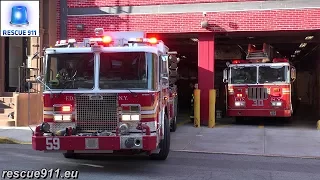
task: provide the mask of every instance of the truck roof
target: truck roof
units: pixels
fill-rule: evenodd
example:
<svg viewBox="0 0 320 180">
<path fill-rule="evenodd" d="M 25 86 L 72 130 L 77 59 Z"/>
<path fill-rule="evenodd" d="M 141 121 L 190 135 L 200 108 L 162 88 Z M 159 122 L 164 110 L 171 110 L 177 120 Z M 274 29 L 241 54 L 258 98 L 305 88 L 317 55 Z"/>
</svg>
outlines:
<svg viewBox="0 0 320 180">
<path fill-rule="evenodd" d="M 136 47 L 101 47 L 101 52 L 109 53 L 126 52 L 148 52 L 157 54 L 159 53 L 159 49 L 157 47 L 151 46 L 138 46 Z M 93 47 L 83 47 L 61 48 L 55 47 L 53 48 L 47 48 L 45 52 L 47 53 L 45 54 L 52 54 L 71 53 L 92 53 L 95 51 L 91 48 Z"/>
<path fill-rule="evenodd" d="M 240 64 L 230 64 L 229 67 L 236 67 L 243 66 L 247 67 L 260 66 L 290 66 L 290 63 L 286 62 L 282 62 L 278 63 L 256 63 Z"/>
</svg>

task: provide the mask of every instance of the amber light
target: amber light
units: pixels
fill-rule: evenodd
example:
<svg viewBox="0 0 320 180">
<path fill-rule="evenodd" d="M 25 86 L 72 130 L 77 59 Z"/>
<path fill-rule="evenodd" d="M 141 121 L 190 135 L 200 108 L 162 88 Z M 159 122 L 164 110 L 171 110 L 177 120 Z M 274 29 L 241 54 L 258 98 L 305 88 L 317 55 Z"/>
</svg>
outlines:
<svg viewBox="0 0 320 180">
<path fill-rule="evenodd" d="M 274 88 L 274 92 L 280 92 L 280 88 Z"/>
<path fill-rule="evenodd" d="M 149 38 L 149 43 L 154 44 L 158 43 L 158 42 L 157 38 L 153 37 L 151 38 Z"/>
<path fill-rule="evenodd" d="M 102 38 L 102 42 L 105 43 L 110 43 L 112 40 L 113 39 L 109 36 L 105 36 Z"/>
</svg>

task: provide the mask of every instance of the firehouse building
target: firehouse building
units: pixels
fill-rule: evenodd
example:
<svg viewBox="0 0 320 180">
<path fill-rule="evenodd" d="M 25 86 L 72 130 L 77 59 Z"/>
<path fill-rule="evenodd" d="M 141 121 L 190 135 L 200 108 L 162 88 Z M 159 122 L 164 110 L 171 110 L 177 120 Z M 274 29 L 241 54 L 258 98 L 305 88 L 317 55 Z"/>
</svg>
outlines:
<svg viewBox="0 0 320 180">
<path fill-rule="evenodd" d="M 56 6 L 57 2 L 54 0 L 50 1 L 40 0 L 40 37 L 0 37 L 0 126 L 28 126 L 28 110 L 32 118 L 30 121 L 31 124 L 36 124 L 42 122 L 42 105 L 40 89 L 36 82 L 34 77 L 31 76 L 36 76 L 40 74 L 42 63 L 41 59 L 39 57 L 43 54 L 41 48 L 54 44 L 57 38 L 56 33 L 57 26 L 56 23 Z M 25 83 L 26 81 L 30 81 L 33 85 L 31 92 L 30 100 L 32 101 L 32 106 L 28 108 L 28 96 L 26 92 Z M 24 65 L 25 69 L 30 69 L 30 76 L 25 76 L 21 73 L 23 68 L 20 67 Z M 39 56 L 34 56 L 35 52 L 39 52 Z"/>
<path fill-rule="evenodd" d="M 215 40 L 223 34 L 232 36 L 232 34 L 241 33 L 248 37 L 252 36 L 256 33 L 299 32 L 306 32 L 320 30 L 320 1 L 282 0 L 284 1 L 268 0 L 199 0 L 195 1 L 185 0 L 155 0 L 151 1 L 139 0 L 110 0 L 106 1 L 102 0 L 57 0 L 56 5 L 56 19 L 57 31 L 56 38 L 61 39 L 74 38 L 79 41 L 86 37 L 94 36 L 94 28 L 103 27 L 105 31 L 143 31 L 161 38 L 171 34 L 178 36 L 183 34 L 187 36 L 191 34 L 196 36 L 198 45 L 197 67 L 197 79 L 198 87 L 201 91 L 201 120 L 202 124 L 207 124 L 209 113 L 209 90 L 215 88 L 216 81 L 223 81 L 220 79 L 215 78 L 215 54 L 216 44 Z M 4 83 L 3 79 L 0 75 L 0 82 Z"/>
<path fill-rule="evenodd" d="M 198 84 L 201 91 L 201 120 L 202 124 L 207 124 L 209 112 L 208 91 L 214 88 L 215 80 L 215 36 L 225 33 L 247 32 L 247 36 L 256 32 L 299 31 L 320 30 L 320 1 L 307 1 L 309 2 L 294 0 L 277 1 L 233 0 L 202 0 L 198 1 L 180 0 L 176 1 L 164 0 L 156 0 L 152 1 L 136 0 L 132 1 L 122 0 L 101 1 L 95 0 L 60 0 L 57 6 L 60 7 L 58 21 L 58 37 L 63 38 L 75 38 L 78 40 L 88 36 L 92 36 L 95 28 L 102 27 L 107 31 L 143 31 L 160 36 L 164 33 L 184 34 L 189 33 L 197 34 L 198 44 Z"/>
</svg>

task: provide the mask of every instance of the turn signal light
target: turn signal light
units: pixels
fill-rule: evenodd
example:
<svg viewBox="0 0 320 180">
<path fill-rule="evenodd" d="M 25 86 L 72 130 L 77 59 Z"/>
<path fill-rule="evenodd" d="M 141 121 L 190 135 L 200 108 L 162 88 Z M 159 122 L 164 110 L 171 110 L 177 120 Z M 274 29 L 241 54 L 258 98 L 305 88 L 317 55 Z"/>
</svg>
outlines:
<svg viewBox="0 0 320 180">
<path fill-rule="evenodd" d="M 280 88 L 274 88 L 274 90 L 273 88 L 274 92 L 280 92 Z"/>
</svg>

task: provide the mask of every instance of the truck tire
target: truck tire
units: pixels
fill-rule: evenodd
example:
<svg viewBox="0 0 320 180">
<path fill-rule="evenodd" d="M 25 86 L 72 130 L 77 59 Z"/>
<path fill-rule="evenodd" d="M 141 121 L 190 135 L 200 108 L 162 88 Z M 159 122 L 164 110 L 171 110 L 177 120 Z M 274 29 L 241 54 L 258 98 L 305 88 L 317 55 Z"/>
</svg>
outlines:
<svg viewBox="0 0 320 180">
<path fill-rule="evenodd" d="M 177 128 L 177 117 L 176 116 L 172 119 L 170 131 L 173 132 L 175 132 Z"/>
<path fill-rule="evenodd" d="M 63 156 L 66 158 L 71 159 L 75 159 L 77 157 L 75 153 L 72 151 L 68 151 L 65 153 L 63 153 Z"/>
<path fill-rule="evenodd" d="M 153 160 L 166 160 L 170 150 L 170 123 L 168 119 L 167 115 L 165 115 L 164 124 L 164 139 L 161 140 L 159 144 L 160 152 L 157 154 L 152 154 L 148 157 Z"/>
</svg>

